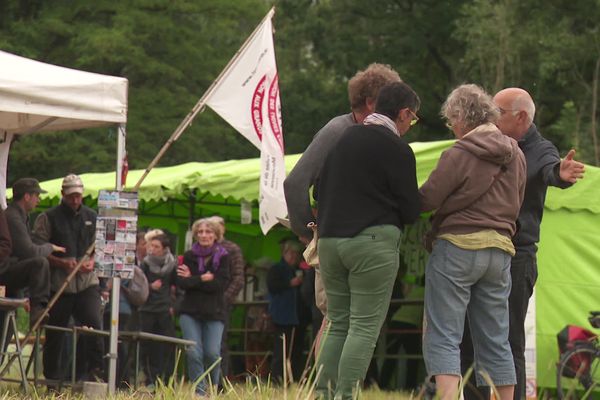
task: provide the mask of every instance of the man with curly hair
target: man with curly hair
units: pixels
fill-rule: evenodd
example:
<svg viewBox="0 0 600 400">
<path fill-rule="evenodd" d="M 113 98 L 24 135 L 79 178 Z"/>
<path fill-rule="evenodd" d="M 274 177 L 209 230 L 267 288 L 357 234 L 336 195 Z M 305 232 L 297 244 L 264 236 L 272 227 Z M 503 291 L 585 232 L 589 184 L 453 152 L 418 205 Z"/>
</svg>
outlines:
<svg viewBox="0 0 600 400">
<path fill-rule="evenodd" d="M 364 118 L 374 111 L 377 96 L 381 88 L 388 83 L 402 81 L 399 75 L 388 65 L 372 63 L 365 70 L 359 71 L 348 81 L 348 90 L 351 112 L 333 118 L 317 132 L 312 141 L 284 182 L 285 194 L 292 231 L 305 241 L 310 241 L 313 235 L 307 224 L 315 221 L 310 203 L 309 190 L 316 182 L 327 154 L 334 148 L 345 129 L 354 124 L 362 124 Z"/>
</svg>

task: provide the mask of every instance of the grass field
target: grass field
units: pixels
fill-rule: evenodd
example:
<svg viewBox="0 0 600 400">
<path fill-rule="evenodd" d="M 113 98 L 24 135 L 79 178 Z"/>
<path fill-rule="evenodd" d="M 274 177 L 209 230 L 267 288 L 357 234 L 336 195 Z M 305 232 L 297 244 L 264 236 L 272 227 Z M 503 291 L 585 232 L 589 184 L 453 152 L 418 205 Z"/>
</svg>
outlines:
<svg viewBox="0 0 600 400">
<path fill-rule="evenodd" d="M 121 400 L 132 399 L 162 399 L 167 400 L 208 399 L 231 400 L 305 400 L 314 399 L 314 386 L 307 384 L 302 385 L 292 384 L 287 387 L 273 384 L 269 381 L 249 375 L 245 382 L 225 383 L 224 387 L 219 391 L 212 389 L 206 397 L 195 396 L 193 385 L 182 380 L 172 380 L 166 384 L 158 383 L 153 392 L 144 387 L 136 390 L 120 390 L 113 396 L 107 396 L 95 397 Z M 83 394 L 73 391 L 69 387 L 58 392 L 48 393 L 45 386 L 34 387 L 29 385 L 30 395 L 25 395 L 18 384 L 3 382 L 0 386 L 0 400 L 27 399 L 51 399 L 72 400 L 86 398 Z M 415 394 L 399 392 L 386 392 L 376 388 L 366 390 L 361 393 L 360 400 L 404 400 L 422 398 Z M 11 366 L 8 376 L 14 379 L 19 378 L 18 365 L 15 361 Z M 25 362 L 30 357 L 31 346 L 25 346 L 24 353 Z M 218 364 L 220 360 L 206 370 L 205 375 Z M 309 380 L 313 381 L 315 372 L 311 369 Z M 13 344 L 8 349 L 12 350 Z"/>
<path fill-rule="evenodd" d="M 191 400 L 196 399 L 241 400 L 307 400 L 315 398 L 312 394 L 307 392 L 306 388 L 300 387 L 294 385 L 288 388 L 274 387 L 266 383 L 249 381 L 245 384 L 237 384 L 229 386 L 218 393 L 214 392 L 205 397 L 196 396 L 191 385 L 178 383 L 166 386 L 159 385 L 153 393 L 143 389 L 135 391 L 120 391 L 113 396 L 103 396 L 97 398 L 104 398 L 120 400 L 137 399 Z M 0 389 L 0 400 L 33 399 L 52 399 L 71 400 L 87 398 L 80 393 L 73 393 L 68 389 L 60 393 L 47 394 L 45 389 L 39 388 L 28 396 L 19 391 L 19 386 L 4 384 Z M 365 400 L 405 400 L 420 398 L 415 394 L 396 392 L 386 392 L 375 389 L 368 389 L 361 394 L 360 399 Z"/>
</svg>

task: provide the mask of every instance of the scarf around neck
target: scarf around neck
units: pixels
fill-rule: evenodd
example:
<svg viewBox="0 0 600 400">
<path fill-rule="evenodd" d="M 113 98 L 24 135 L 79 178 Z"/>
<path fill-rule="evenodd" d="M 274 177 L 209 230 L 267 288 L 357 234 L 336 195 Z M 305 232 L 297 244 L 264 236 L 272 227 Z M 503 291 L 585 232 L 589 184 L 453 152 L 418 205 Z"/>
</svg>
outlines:
<svg viewBox="0 0 600 400">
<path fill-rule="evenodd" d="M 228 254 L 224 247 L 220 244 L 215 242 L 211 247 L 204 247 L 200 246 L 198 242 L 195 242 L 192 247 L 192 253 L 196 256 L 198 265 L 198 270 L 202 275 L 206 270 L 205 259 L 210 257 L 212 260 L 213 273 L 217 271 L 220 265 L 220 261 L 222 257 Z"/>
<path fill-rule="evenodd" d="M 387 116 L 382 114 L 376 113 L 372 113 L 365 118 L 363 122 L 364 125 L 380 125 L 385 127 L 389 129 L 393 132 L 398 136 L 400 136 L 399 132 L 398 132 L 396 124 Z"/>
<path fill-rule="evenodd" d="M 163 256 L 147 255 L 144 259 L 144 261 L 149 267 L 150 272 L 163 277 L 169 274 L 177 264 L 177 261 L 168 248 Z"/>
</svg>

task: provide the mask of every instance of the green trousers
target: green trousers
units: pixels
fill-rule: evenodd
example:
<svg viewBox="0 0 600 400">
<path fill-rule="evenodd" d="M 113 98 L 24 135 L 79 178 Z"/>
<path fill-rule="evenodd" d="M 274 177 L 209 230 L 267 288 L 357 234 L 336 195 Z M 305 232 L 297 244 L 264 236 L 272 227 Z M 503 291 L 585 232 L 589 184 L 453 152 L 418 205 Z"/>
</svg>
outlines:
<svg viewBox="0 0 600 400">
<path fill-rule="evenodd" d="M 320 373 L 316 388 L 318 398 L 340 400 L 353 399 L 353 392 L 357 396 L 366 374 L 383 323 L 388 309 L 393 287 L 399 268 L 399 244 L 401 232 L 397 227 L 390 225 L 381 225 L 367 228 L 353 238 L 320 238 L 318 245 L 321 274 L 328 302 L 328 317 L 330 324 L 323 337 L 317 363 L 317 369 Z"/>
</svg>

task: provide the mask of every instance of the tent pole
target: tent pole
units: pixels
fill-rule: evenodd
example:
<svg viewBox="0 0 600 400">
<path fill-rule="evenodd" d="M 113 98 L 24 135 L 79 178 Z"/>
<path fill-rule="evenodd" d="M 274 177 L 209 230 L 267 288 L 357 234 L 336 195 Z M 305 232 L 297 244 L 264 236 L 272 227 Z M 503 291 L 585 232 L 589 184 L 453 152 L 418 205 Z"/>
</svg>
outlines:
<svg viewBox="0 0 600 400">
<path fill-rule="evenodd" d="M 7 178 L 7 166 L 10 149 L 12 142 L 14 134 L 5 132 L 3 140 L 0 144 L 0 206 L 3 210 L 7 208 L 6 196 Z"/>
<path fill-rule="evenodd" d="M 191 228 L 195 220 L 195 208 L 197 199 L 196 195 L 197 193 L 197 189 L 193 189 L 190 191 L 189 198 L 189 212 L 188 229 L 192 229 Z"/>
<path fill-rule="evenodd" d="M 112 276 L 111 305 L 111 322 L 109 330 L 110 334 L 109 338 L 108 365 L 108 395 L 114 395 L 116 388 L 116 376 L 117 370 L 118 348 L 119 315 L 120 293 L 121 280 L 119 276 Z M 123 191 L 123 173 L 124 161 L 126 157 L 126 124 L 119 124 L 118 129 L 117 155 L 116 178 L 116 191 Z"/>
<path fill-rule="evenodd" d="M 124 186 L 125 182 L 123 182 L 123 166 L 125 160 L 127 156 L 126 149 L 126 124 L 119 124 L 118 128 L 117 149 L 116 175 L 116 181 L 115 186 L 117 191 L 122 191 Z"/>
<path fill-rule="evenodd" d="M 207 101 L 220 83 L 222 78 L 230 71 L 239 58 L 242 52 L 248 47 L 249 43 L 253 40 L 263 23 L 268 19 L 272 17 L 275 12 L 275 7 L 272 7 L 260 23 L 242 45 L 204 94 L 172 134 L 146 169 L 132 190 L 137 191 L 148 174 L 156 165 L 168 149 L 181 135 L 193 121 L 197 114 L 203 111 Z"/>
</svg>

